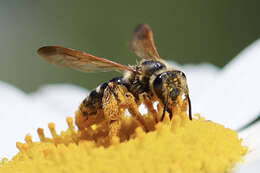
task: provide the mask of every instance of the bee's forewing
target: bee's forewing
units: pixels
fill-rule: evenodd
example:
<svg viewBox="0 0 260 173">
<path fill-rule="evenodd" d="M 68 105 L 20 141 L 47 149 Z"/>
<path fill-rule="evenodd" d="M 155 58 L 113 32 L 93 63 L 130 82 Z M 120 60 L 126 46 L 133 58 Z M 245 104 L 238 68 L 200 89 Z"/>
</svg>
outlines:
<svg viewBox="0 0 260 173">
<path fill-rule="evenodd" d="M 81 51 L 67 48 L 58 46 L 44 46 L 46 47 L 42 47 L 37 51 L 39 55 L 49 62 L 56 65 L 70 67 L 83 71 L 88 72 L 102 72 L 114 70 L 119 71 L 134 71 L 131 67 L 114 62 L 106 59 L 89 54 Z"/>
<path fill-rule="evenodd" d="M 145 24 L 141 24 L 136 27 L 134 31 L 133 36 L 130 42 L 130 50 L 131 50 L 138 56 L 145 59 L 150 59 L 157 60 L 161 59 L 155 46 L 153 37 L 153 33 L 149 25 Z"/>
</svg>

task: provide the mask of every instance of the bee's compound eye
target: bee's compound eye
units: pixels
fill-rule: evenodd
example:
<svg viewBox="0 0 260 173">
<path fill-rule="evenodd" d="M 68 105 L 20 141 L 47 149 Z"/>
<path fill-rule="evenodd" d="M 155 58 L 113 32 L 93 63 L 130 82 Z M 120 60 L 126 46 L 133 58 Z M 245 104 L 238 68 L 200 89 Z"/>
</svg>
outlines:
<svg viewBox="0 0 260 173">
<path fill-rule="evenodd" d="M 155 79 L 153 82 L 153 87 L 156 95 L 161 99 L 164 99 L 162 98 L 163 96 L 163 92 L 162 94 L 163 90 L 163 83 L 165 82 L 165 78 L 167 74 L 165 73 L 161 73 L 163 74 L 159 74 Z"/>
<path fill-rule="evenodd" d="M 176 73 L 180 75 L 180 76 L 185 78 L 186 80 L 186 76 L 184 72 L 180 71 L 176 71 Z"/>
</svg>

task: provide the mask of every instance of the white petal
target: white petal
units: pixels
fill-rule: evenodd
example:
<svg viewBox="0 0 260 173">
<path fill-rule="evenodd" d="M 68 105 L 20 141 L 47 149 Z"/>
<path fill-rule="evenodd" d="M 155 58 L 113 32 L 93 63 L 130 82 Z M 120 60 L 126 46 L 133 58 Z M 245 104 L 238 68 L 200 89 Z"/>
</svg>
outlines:
<svg viewBox="0 0 260 173">
<path fill-rule="evenodd" d="M 260 159 L 256 160 L 255 160 L 249 163 L 245 163 L 243 164 L 242 162 L 241 166 L 238 166 L 234 171 L 234 172 L 239 173 L 259 173 L 260 167 L 259 162 L 260 164 Z"/>
<path fill-rule="evenodd" d="M 258 173 L 260 169 L 260 132 L 259 134 L 260 128 L 260 122 L 256 124 L 243 131 L 239 134 L 240 138 L 243 138 L 244 144 L 248 146 L 249 148 L 249 152 L 245 157 L 244 163 L 240 164 L 236 169 L 237 169 L 239 173 L 245 173 L 249 172 L 252 173 L 256 172 Z"/>
<path fill-rule="evenodd" d="M 199 112 L 208 119 L 221 123 L 228 127 L 233 128 L 238 128 L 252 120 L 260 111 L 260 101 L 259 103 L 260 94 L 259 90 L 260 86 L 260 77 L 259 79 L 260 71 L 260 39 L 254 43 L 254 44 L 250 46 L 241 53 L 232 61 L 227 65 L 225 66 L 220 75 L 216 77 L 215 82 L 212 82 L 211 87 L 204 94 L 199 101 L 195 103 L 195 111 Z"/>
<path fill-rule="evenodd" d="M 35 102 L 36 102 L 49 109 L 52 109 L 58 112 L 61 116 L 65 117 L 70 116 L 74 116 L 75 111 L 77 110 L 80 104 L 84 99 L 87 96 L 88 92 L 87 90 L 77 86 L 69 84 L 51 84 L 53 85 L 48 85 L 44 86 L 35 92 L 30 95 L 30 99 L 31 99 Z"/>
<path fill-rule="evenodd" d="M 215 66 L 211 64 L 205 63 L 201 64 L 193 65 L 184 65 L 182 68 L 186 75 L 189 88 L 190 95 L 191 101 L 192 99 L 192 104 L 197 102 L 200 98 L 211 86 L 215 79 L 220 73 L 220 69 Z"/>
<path fill-rule="evenodd" d="M 15 145 L 17 141 L 22 141 L 26 133 L 28 133 L 36 130 L 35 124 L 38 127 L 42 123 L 44 123 L 44 119 L 50 121 L 50 117 L 55 115 L 55 113 L 44 110 L 39 109 L 38 106 L 31 102 L 26 95 L 21 91 L 10 85 L 0 82 L 0 96 L 1 94 L 0 103 L 1 107 L 0 112 L 0 121 L 2 122 L 0 127 L 1 137 L 5 139 L 1 141 L 1 146 L 2 150 L 1 153 L 1 157 L 13 155 L 17 151 Z M 48 118 L 46 117 L 51 116 Z"/>
<path fill-rule="evenodd" d="M 63 130 L 67 128 L 65 117 L 68 116 L 73 116 L 78 106 L 77 104 L 82 100 L 87 91 L 76 87 L 65 85 L 67 86 L 62 86 L 62 85 L 46 87 L 37 94 L 37 92 L 30 96 L 26 94 L 12 86 L 4 83 L 0 81 L 0 103 L 1 107 L 0 112 L 0 122 L 5 122 L 0 124 L 0 136 L 5 139 L 1 141 L 1 149 L 0 158 L 7 157 L 9 158 L 17 153 L 16 144 L 17 140 L 22 142 L 27 133 L 31 134 L 34 140 L 38 140 L 38 136 L 36 132 L 37 128 L 40 127 L 44 128 L 47 136 L 51 136 L 48 129 L 48 123 L 55 122 L 57 131 Z"/>
<path fill-rule="evenodd" d="M 241 137 L 244 141 L 245 145 L 249 146 L 249 152 L 246 158 L 247 161 L 260 160 L 260 132 L 259 134 L 260 128 L 260 122 L 258 122 L 258 123 L 252 126 L 251 126 L 243 131 L 239 133 L 240 139 Z"/>
</svg>

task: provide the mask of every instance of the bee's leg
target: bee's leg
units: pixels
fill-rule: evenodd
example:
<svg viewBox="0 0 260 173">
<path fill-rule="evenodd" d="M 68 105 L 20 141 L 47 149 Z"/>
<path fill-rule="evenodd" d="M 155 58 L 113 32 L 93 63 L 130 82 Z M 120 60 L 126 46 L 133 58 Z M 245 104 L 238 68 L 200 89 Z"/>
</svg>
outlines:
<svg viewBox="0 0 260 173">
<path fill-rule="evenodd" d="M 139 121 L 142 126 L 144 130 L 144 131 L 148 132 L 148 128 L 143 117 L 139 111 L 137 103 L 136 104 L 134 96 L 131 93 L 127 92 L 126 94 L 125 92 L 126 101 L 129 113 L 136 119 Z"/>
<path fill-rule="evenodd" d="M 104 89 L 104 94 L 102 100 L 102 106 L 105 118 L 106 122 L 107 121 L 109 128 L 109 132 L 108 136 L 110 141 L 111 141 L 113 137 L 118 136 L 120 127 L 120 112 L 119 105 L 115 91 L 115 87 L 113 83 L 109 83 L 109 84 L 105 90 Z"/>
<path fill-rule="evenodd" d="M 117 137 L 119 136 L 119 132 L 121 125 L 121 124 L 120 120 L 110 120 L 109 123 L 109 132 L 108 136 L 110 141 L 111 141 L 113 137 Z"/>
<path fill-rule="evenodd" d="M 152 114 L 154 118 L 155 123 L 158 123 L 158 116 L 157 116 L 158 114 L 156 110 L 155 110 L 153 106 L 153 102 L 151 98 L 146 94 L 148 93 L 145 93 L 141 95 L 142 97 L 142 99 L 150 114 Z"/>
<path fill-rule="evenodd" d="M 115 96 L 117 100 L 119 111 L 122 111 L 120 112 L 119 113 L 119 117 L 124 114 L 124 110 L 127 109 L 128 109 L 129 113 L 136 119 L 138 120 L 138 121 L 146 132 L 148 131 L 148 129 L 144 119 L 140 112 L 139 113 L 138 105 L 135 100 L 135 98 L 128 90 L 124 85 L 118 84 L 114 84 L 114 89 L 113 91 Z M 110 82 L 110 85 L 112 85 L 112 82 Z"/>
</svg>

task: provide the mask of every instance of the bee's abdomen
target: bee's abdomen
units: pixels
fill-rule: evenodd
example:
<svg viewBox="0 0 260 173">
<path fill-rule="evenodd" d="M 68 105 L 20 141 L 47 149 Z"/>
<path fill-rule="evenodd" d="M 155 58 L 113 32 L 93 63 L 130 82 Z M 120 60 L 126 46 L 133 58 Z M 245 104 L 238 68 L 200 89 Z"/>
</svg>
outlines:
<svg viewBox="0 0 260 173">
<path fill-rule="evenodd" d="M 89 117 L 87 116 L 94 115 L 98 112 L 96 111 L 101 108 L 102 104 L 101 105 L 102 101 L 103 93 L 100 93 L 95 90 L 92 90 L 88 96 L 89 97 L 86 97 L 83 101 L 80 106 L 80 109 L 83 115 Z"/>
<path fill-rule="evenodd" d="M 90 92 L 87 98 L 84 99 L 80 106 L 80 109 L 83 114 L 83 115 L 87 116 L 94 115 L 98 112 L 96 111 L 102 109 L 102 100 L 104 93 L 105 89 L 108 87 L 108 83 L 110 82 L 114 82 L 114 83 L 123 85 L 127 87 L 127 83 L 124 81 L 122 77 L 116 77 L 118 78 L 113 78 L 113 79 L 100 85 L 95 89 Z"/>
</svg>

